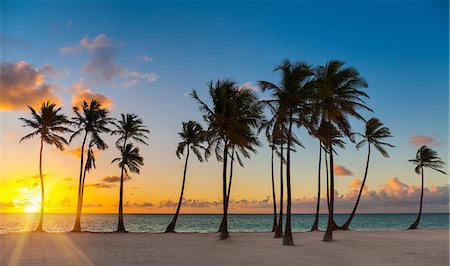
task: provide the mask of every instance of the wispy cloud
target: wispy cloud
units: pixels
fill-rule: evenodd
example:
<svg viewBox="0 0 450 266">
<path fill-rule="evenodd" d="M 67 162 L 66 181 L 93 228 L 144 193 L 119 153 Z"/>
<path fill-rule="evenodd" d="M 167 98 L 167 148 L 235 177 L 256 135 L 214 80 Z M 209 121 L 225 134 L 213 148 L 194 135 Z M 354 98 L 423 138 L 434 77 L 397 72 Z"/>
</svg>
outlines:
<svg viewBox="0 0 450 266">
<path fill-rule="evenodd" d="M 439 146 L 439 144 L 433 136 L 421 135 L 414 135 L 412 136 L 411 137 L 409 143 L 413 146 L 419 147 L 424 145 L 435 146 Z"/>
<path fill-rule="evenodd" d="M 354 173 L 345 167 L 341 165 L 336 165 L 338 164 L 334 165 L 334 174 L 337 176 L 352 176 L 353 174 Z"/>
<path fill-rule="evenodd" d="M 53 84 L 46 84 L 46 80 L 43 69 L 36 69 L 23 60 L 15 63 L 10 63 L 4 62 L 0 63 L 0 81 L 2 94 L 0 98 L 0 111 L 8 111 L 27 110 L 27 105 L 37 108 L 45 101 L 50 101 L 59 104 L 62 102 L 61 98 L 53 93 L 60 88 Z"/>
</svg>

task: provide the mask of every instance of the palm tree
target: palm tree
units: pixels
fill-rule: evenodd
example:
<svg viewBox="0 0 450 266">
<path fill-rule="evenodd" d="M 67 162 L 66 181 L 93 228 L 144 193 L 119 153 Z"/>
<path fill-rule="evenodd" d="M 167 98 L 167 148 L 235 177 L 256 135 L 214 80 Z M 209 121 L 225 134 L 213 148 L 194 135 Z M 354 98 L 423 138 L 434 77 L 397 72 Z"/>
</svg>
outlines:
<svg viewBox="0 0 450 266">
<path fill-rule="evenodd" d="M 230 80 L 218 80 L 214 83 L 213 81 L 208 82 L 208 91 L 212 101 L 212 107 L 210 107 L 199 98 L 195 90 L 192 91 L 191 95 L 199 104 L 200 111 L 204 113 L 204 120 L 207 122 L 209 135 L 208 142 L 208 147 L 205 153 L 205 158 L 207 158 L 214 152 L 218 161 L 223 163 L 222 177 L 223 211 L 223 221 L 220 231 L 220 240 L 225 239 L 229 237 L 227 226 L 228 209 L 227 206 L 227 172 L 229 152 L 233 147 L 238 145 L 243 147 L 242 151 L 248 149 L 253 145 L 250 140 L 253 136 L 252 128 L 256 128 L 261 116 L 261 111 L 255 94 L 249 89 L 241 88 L 237 88 L 236 83 Z"/>
<path fill-rule="evenodd" d="M 111 135 L 120 135 L 116 142 L 116 146 L 122 153 L 128 150 L 127 147 L 131 150 L 139 150 L 136 148 L 132 149 L 132 146 L 128 146 L 129 143 L 127 143 L 130 139 L 142 144 L 148 145 L 146 141 L 148 138 L 147 134 L 150 132 L 143 123 L 142 119 L 138 118 L 136 114 L 121 114 L 121 120 L 111 122 L 115 127 L 115 129 L 111 131 Z M 122 166 L 122 171 L 120 183 L 119 205 L 118 218 L 118 227 L 117 232 L 126 232 L 124 225 L 123 216 L 123 171 L 127 169 Z"/>
<path fill-rule="evenodd" d="M 113 159 L 111 163 L 118 162 L 118 165 L 121 169 L 120 189 L 119 206 L 119 219 L 117 232 L 127 232 L 124 227 L 123 214 L 123 188 L 124 172 L 127 178 L 129 178 L 128 171 L 139 174 L 141 166 L 143 166 L 143 158 L 139 154 L 139 148 L 134 147 L 132 143 L 129 143 L 124 146 L 118 146 L 119 151 L 121 152 L 121 157 Z"/>
<path fill-rule="evenodd" d="M 421 190 L 420 207 L 418 215 L 415 221 L 408 229 L 417 229 L 418 224 L 419 224 L 422 212 L 423 195 L 424 189 L 424 167 L 426 167 L 444 174 L 446 174 L 442 169 L 445 164 L 437 154 L 437 152 L 426 146 L 423 146 L 417 151 L 415 159 L 407 160 L 415 165 L 416 165 L 415 170 L 416 174 L 421 174 L 422 179 L 421 186 Z"/>
<path fill-rule="evenodd" d="M 57 149 L 64 150 L 64 145 L 68 144 L 65 138 L 59 135 L 67 132 L 71 132 L 71 130 L 64 126 L 70 124 L 65 115 L 59 113 L 62 108 L 56 108 L 55 104 L 48 102 L 44 102 L 41 107 L 39 114 L 32 107 L 28 106 L 31 112 L 32 119 L 20 118 L 19 119 L 24 122 L 24 127 L 29 127 L 33 129 L 33 132 L 21 138 L 19 142 L 32 138 L 36 136 L 40 135 L 39 171 L 41 188 L 41 207 L 39 223 L 35 231 L 39 232 L 43 232 L 44 199 L 44 184 L 42 170 L 42 166 L 43 144 L 45 143 L 56 146 Z"/>
<path fill-rule="evenodd" d="M 274 98 L 273 102 L 278 102 L 279 109 L 277 115 L 282 115 L 282 121 L 287 121 L 287 128 L 286 141 L 287 145 L 286 160 L 287 201 L 287 209 L 285 233 L 283 237 L 283 245 L 294 245 L 291 228 L 291 170 L 291 152 L 294 140 L 292 129 L 294 124 L 298 126 L 306 125 L 308 120 L 307 104 L 310 99 L 312 91 L 312 82 L 311 78 L 313 73 L 310 66 L 303 62 L 290 63 L 288 59 L 274 69 L 281 72 L 281 80 L 279 86 L 266 81 L 258 81 L 259 86 L 263 91 L 267 90 L 271 90 Z"/>
<path fill-rule="evenodd" d="M 82 182 L 81 187 L 80 200 L 81 204 L 83 203 L 84 193 L 84 188 L 86 173 L 91 171 L 94 168 L 96 168 L 95 161 L 95 156 L 93 148 L 96 144 L 96 142 L 95 140 L 91 140 L 89 146 L 88 146 L 86 162 L 84 168 Z"/>
<path fill-rule="evenodd" d="M 184 192 L 186 175 L 189 156 L 191 150 L 197 157 L 200 162 L 203 162 L 203 159 L 200 153 L 200 148 L 204 148 L 200 145 L 206 140 L 207 135 L 200 124 L 192 120 L 190 121 L 182 123 L 183 127 L 182 131 L 178 133 L 182 140 L 178 145 L 176 152 L 178 158 L 187 150 L 184 169 L 183 173 L 182 186 L 181 192 L 177 208 L 174 216 L 171 222 L 166 229 L 164 233 L 172 232 L 176 232 L 174 231 L 176 224 L 177 220 L 181 206 Z"/>
<path fill-rule="evenodd" d="M 358 113 L 358 109 L 372 111 L 365 104 L 361 97 L 369 98 L 367 94 L 359 89 L 369 87 L 357 70 L 351 67 L 347 67 L 343 68 L 344 62 L 336 60 L 331 60 L 324 66 L 317 67 L 315 71 L 316 81 L 315 79 L 316 90 L 312 114 L 312 121 L 319 124 L 323 121 L 327 123 L 329 133 L 333 124 L 346 136 L 353 140 L 349 121 L 349 117 L 353 117 L 364 121 L 363 117 Z M 328 144 L 328 149 L 330 173 L 330 186 L 329 190 L 330 202 L 327 230 L 324 236 L 324 241 L 333 241 L 332 233 L 335 228 L 334 217 L 334 177 L 333 144 L 331 140 L 331 134 L 328 134 L 329 139 Z"/>
<path fill-rule="evenodd" d="M 356 146 L 357 149 L 360 149 L 366 142 L 368 145 L 368 152 L 365 171 L 364 177 L 359 192 L 356 202 L 351 214 L 347 220 L 343 225 L 338 228 L 340 230 L 349 230 L 349 226 L 354 216 L 361 197 L 365 182 L 367 177 L 370 157 L 371 151 L 371 144 L 385 157 L 389 157 L 388 153 L 383 146 L 393 147 L 395 146 L 383 141 L 387 138 L 392 137 L 389 128 L 383 126 L 379 119 L 375 118 L 371 118 L 371 119 L 367 121 L 364 134 L 356 133 L 364 138 Z"/>
<path fill-rule="evenodd" d="M 82 198 L 82 191 L 84 191 L 84 184 L 83 180 L 85 171 L 83 170 L 84 162 L 84 153 L 85 146 L 88 136 L 90 137 L 90 143 L 95 146 L 100 150 L 104 150 L 108 148 L 107 144 L 101 139 L 100 134 L 110 132 L 110 129 L 106 126 L 112 121 L 108 117 L 109 113 L 107 109 L 101 107 L 101 103 L 96 100 L 92 100 L 89 104 L 85 101 L 83 101 L 81 113 L 78 106 L 74 106 L 73 110 L 76 116 L 72 118 L 72 122 L 78 129 L 72 135 L 69 140 L 70 143 L 76 137 L 80 135 L 84 132 L 83 143 L 82 141 L 80 156 L 80 163 L 79 184 L 78 189 L 77 210 L 75 223 L 72 232 L 81 232 L 81 217 L 83 201 Z"/>
</svg>

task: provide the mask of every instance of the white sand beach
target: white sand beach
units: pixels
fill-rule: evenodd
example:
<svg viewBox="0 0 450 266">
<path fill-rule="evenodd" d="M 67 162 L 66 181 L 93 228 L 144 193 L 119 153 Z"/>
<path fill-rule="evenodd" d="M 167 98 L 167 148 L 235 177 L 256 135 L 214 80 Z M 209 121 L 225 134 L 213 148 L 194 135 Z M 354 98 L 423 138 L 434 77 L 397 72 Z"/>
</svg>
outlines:
<svg viewBox="0 0 450 266">
<path fill-rule="evenodd" d="M 177 265 L 449 265 L 449 229 L 420 229 L 416 230 L 388 231 L 351 231 L 334 233 L 335 242 L 322 242 L 323 232 L 294 233 L 295 246 L 281 246 L 281 239 L 274 239 L 271 233 L 231 233 L 229 240 L 219 241 L 216 234 L 201 234 L 193 233 L 183 234 L 123 233 L 18 233 L 0 235 L 0 265 Z"/>
</svg>

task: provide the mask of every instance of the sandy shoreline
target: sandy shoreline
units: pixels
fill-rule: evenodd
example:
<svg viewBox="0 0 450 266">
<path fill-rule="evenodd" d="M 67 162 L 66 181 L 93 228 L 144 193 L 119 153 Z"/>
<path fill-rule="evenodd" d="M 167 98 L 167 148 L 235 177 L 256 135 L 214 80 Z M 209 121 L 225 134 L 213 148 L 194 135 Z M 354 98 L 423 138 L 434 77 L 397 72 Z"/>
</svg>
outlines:
<svg viewBox="0 0 450 266">
<path fill-rule="evenodd" d="M 230 239 L 223 241 L 217 240 L 217 234 L 182 233 L 172 234 L 142 233 L 128 233 L 124 234 L 104 233 L 19 233 L 0 235 L 0 265 L 48 264 L 55 265 L 246 265 L 449 265 L 449 229 L 421 229 L 417 230 L 387 231 L 359 231 L 335 232 L 335 242 L 321 242 L 323 232 L 293 233 L 296 246 L 290 247 L 281 246 L 281 239 L 274 239 L 271 233 L 232 233 Z"/>
</svg>

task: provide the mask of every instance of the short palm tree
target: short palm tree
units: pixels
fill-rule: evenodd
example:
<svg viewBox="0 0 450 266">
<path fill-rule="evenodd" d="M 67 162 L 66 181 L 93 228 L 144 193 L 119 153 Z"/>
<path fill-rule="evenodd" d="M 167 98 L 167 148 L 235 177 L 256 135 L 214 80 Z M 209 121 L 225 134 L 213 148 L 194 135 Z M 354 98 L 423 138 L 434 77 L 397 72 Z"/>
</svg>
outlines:
<svg viewBox="0 0 450 266">
<path fill-rule="evenodd" d="M 71 131 L 66 125 L 70 124 L 66 116 L 60 113 L 61 108 L 56 108 L 55 104 L 48 102 L 42 104 L 39 114 L 32 107 L 28 106 L 31 112 L 32 119 L 20 118 L 19 119 L 24 122 L 24 127 L 30 127 L 34 131 L 20 139 L 20 142 L 34 137 L 40 135 L 39 171 L 41 188 L 41 206 L 39 224 L 35 231 L 42 232 L 43 228 L 44 202 L 44 184 L 42 170 L 42 166 L 43 144 L 45 143 L 56 146 L 57 149 L 64 150 L 64 145 L 68 144 L 65 138 L 59 135 Z"/>
<path fill-rule="evenodd" d="M 78 128 L 72 135 L 69 140 L 70 143 L 76 137 L 83 134 L 83 139 L 81 147 L 80 160 L 79 185 L 78 189 L 77 210 L 75 222 L 72 232 L 81 232 L 81 217 L 83 201 L 82 200 L 82 191 L 84 190 L 83 183 L 84 175 L 85 171 L 83 170 L 84 162 L 85 145 L 87 141 L 88 137 L 90 137 L 90 144 L 95 145 L 100 150 L 104 150 L 108 148 L 107 144 L 103 140 L 100 136 L 101 133 L 107 133 L 111 130 L 106 126 L 113 120 L 108 117 L 109 112 L 106 108 L 102 108 L 100 102 L 96 100 L 92 100 L 89 104 L 84 100 L 80 110 L 79 106 L 74 106 L 73 110 L 76 116 L 72 118 L 72 123 Z"/>
<path fill-rule="evenodd" d="M 393 147 L 395 146 L 383 141 L 386 139 L 392 137 L 389 128 L 383 126 L 379 119 L 375 118 L 372 118 L 366 122 L 364 134 L 356 133 L 364 139 L 357 143 L 356 148 L 359 149 L 366 143 L 368 144 L 368 151 L 366 164 L 364 176 L 358 195 L 356 202 L 350 216 L 347 220 L 343 225 L 338 228 L 341 230 L 348 230 L 351 222 L 355 214 L 361 197 L 365 182 L 367 177 L 371 152 L 371 148 L 372 144 L 384 157 L 389 157 L 388 153 L 383 146 Z"/>
<path fill-rule="evenodd" d="M 314 72 L 316 77 L 315 78 L 316 91 L 313 103 L 312 116 L 312 121 L 317 124 L 323 122 L 327 123 L 329 132 L 332 129 L 331 125 L 335 125 L 343 134 L 353 140 L 349 118 L 350 117 L 365 121 L 358 111 L 360 109 L 371 111 L 371 109 L 367 107 L 362 99 L 364 97 L 368 98 L 368 95 L 359 89 L 368 87 L 368 85 L 356 69 L 349 67 L 344 67 L 344 62 L 336 60 L 331 60 L 324 66 L 319 66 Z M 333 241 L 332 233 L 335 228 L 334 217 L 334 176 L 333 143 L 330 139 L 328 142 L 328 148 L 330 175 L 330 186 L 329 190 L 330 200 L 330 208 L 328 219 L 327 229 L 324 237 L 324 241 Z M 331 139 L 331 133 L 327 136 Z"/>
<path fill-rule="evenodd" d="M 415 170 L 416 174 L 421 174 L 421 190 L 420 207 L 418 215 L 415 221 L 408 229 L 417 229 L 421 217 L 422 211 L 423 200 L 424 186 L 424 168 L 429 168 L 444 174 L 446 174 L 442 169 L 445 164 L 437 154 L 437 152 L 426 146 L 422 146 L 417 152 L 415 158 L 408 161 L 416 165 Z"/>
<path fill-rule="evenodd" d="M 115 128 L 115 129 L 111 131 L 111 135 L 118 135 L 119 137 L 116 142 L 116 146 L 121 152 L 123 155 L 123 152 L 127 151 L 127 147 L 132 148 L 132 146 L 128 146 L 128 141 L 133 140 L 139 143 L 143 144 L 148 145 L 146 141 L 148 138 L 147 134 L 151 132 L 143 124 L 142 118 L 141 120 L 137 115 L 133 114 L 121 114 L 121 120 L 111 122 Z M 122 167 L 122 172 L 120 182 L 119 208 L 118 221 L 118 227 L 117 232 L 126 232 L 124 225 L 123 216 L 123 171 L 127 169 Z M 138 170 L 140 168 L 133 168 Z M 134 150 L 138 148 L 132 149 Z M 130 171 L 132 171 L 130 167 Z"/>
<path fill-rule="evenodd" d="M 285 233 L 283 237 L 283 245 L 294 245 L 291 227 L 291 207 L 292 203 L 291 186 L 291 152 L 294 141 L 293 134 L 293 126 L 304 126 L 309 119 L 307 109 L 310 99 L 312 91 L 312 71 L 310 66 L 303 62 L 298 62 L 292 63 L 288 60 L 286 60 L 274 69 L 281 73 L 281 81 L 278 85 L 265 81 L 258 81 L 259 87 L 264 91 L 268 90 L 272 91 L 273 99 L 272 101 L 277 103 L 279 107 L 277 114 L 282 121 L 286 121 L 287 127 L 286 141 L 287 145 L 286 160 L 287 201 L 287 209 Z"/>
<path fill-rule="evenodd" d="M 200 145 L 207 139 L 207 132 L 203 130 L 201 125 L 195 121 L 182 122 L 183 127 L 182 131 L 178 133 L 182 140 L 178 145 L 176 152 L 178 159 L 183 154 L 185 150 L 187 151 L 186 156 L 183 174 L 182 185 L 180 196 L 176 211 L 174 216 L 171 222 L 166 229 L 164 233 L 174 232 L 177 220 L 180 210 L 182 202 L 184 192 L 188 161 L 189 160 L 190 150 L 195 154 L 200 162 L 204 162 L 202 156 L 199 149 L 205 149 Z"/>
<path fill-rule="evenodd" d="M 113 159 L 111 163 L 118 162 L 118 165 L 121 169 L 120 193 L 119 200 L 119 216 L 118 227 L 117 232 L 127 232 L 124 227 L 123 214 L 123 186 L 124 174 L 129 179 L 128 171 L 139 174 L 140 173 L 140 169 L 143 165 L 143 158 L 139 154 L 139 150 L 136 146 L 135 148 L 132 143 L 129 143 L 124 146 L 117 146 L 122 156 L 114 159 Z"/>
</svg>

